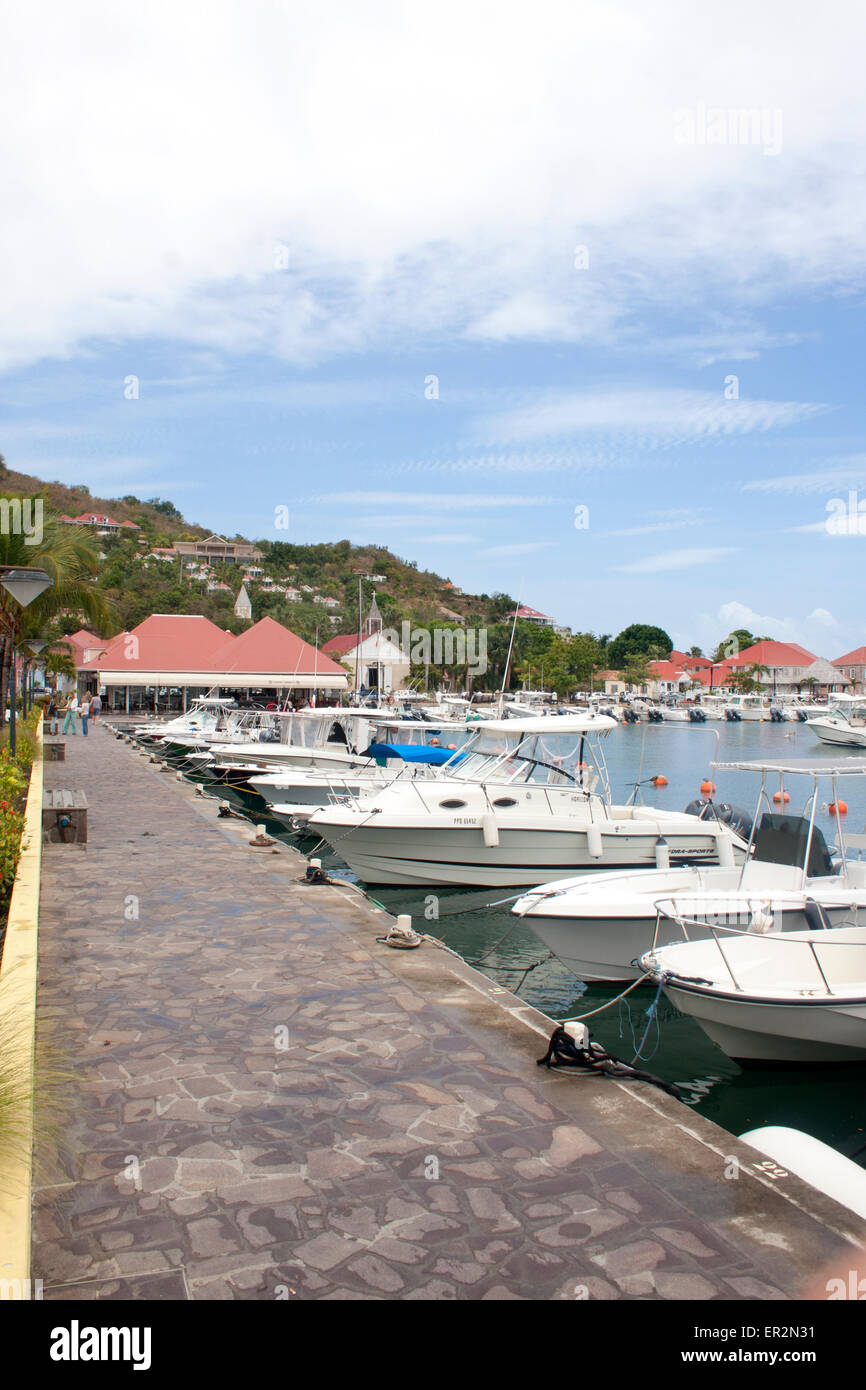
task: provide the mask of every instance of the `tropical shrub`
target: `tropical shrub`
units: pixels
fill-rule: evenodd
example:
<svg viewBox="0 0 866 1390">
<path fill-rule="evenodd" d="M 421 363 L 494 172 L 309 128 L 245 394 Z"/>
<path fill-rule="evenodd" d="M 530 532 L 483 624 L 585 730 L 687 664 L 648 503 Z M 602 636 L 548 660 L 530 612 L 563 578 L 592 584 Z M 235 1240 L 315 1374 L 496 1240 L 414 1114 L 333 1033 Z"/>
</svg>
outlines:
<svg viewBox="0 0 866 1390">
<path fill-rule="evenodd" d="M 24 821 L 24 795 L 28 778 L 6 748 L 0 750 L 0 917 L 5 919 L 9 896 L 18 864 Z"/>
</svg>

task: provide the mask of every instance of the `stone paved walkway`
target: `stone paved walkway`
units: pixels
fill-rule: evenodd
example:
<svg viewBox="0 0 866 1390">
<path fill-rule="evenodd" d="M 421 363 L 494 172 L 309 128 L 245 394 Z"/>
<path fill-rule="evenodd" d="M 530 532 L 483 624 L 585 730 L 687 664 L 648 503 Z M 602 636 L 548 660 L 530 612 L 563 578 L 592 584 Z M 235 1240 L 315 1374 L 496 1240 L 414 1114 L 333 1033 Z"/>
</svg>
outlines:
<svg viewBox="0 0 866 1390">
<path fill-rule="evenodd" d="M 40 1021 L 65 1044 L 79 1078 L 69 1089 L 70 1167 L 35 1194 L 33 1272 L 52 1299 L 617 1299 L 775 1299 L 796 1296 L 817 1269 L 847 1250 L 844 1237 L 860 1230 L 854 1218 L 792 1177 L 775 1186 L 748 1169 L 756 1154 L 655 1088 L 546 1073 L 534 1065 L 544 1049 L 542 1018 L 436 947 L 398 953 L 375 943 L 387 920 L 351 890 L 299 885 L 299 856 L 252 849 L 248 823 L 217 820 L 216 807 L 118 741 L 102 726 L 67 742 L 67 762 L 46 764 L 46 785 L 84 788 L 91 806 L 88 846 L 49 846 L 45 849 L 40 937 Z M 744 1161 L 739 1180 L 723 1178 L 731 1153 Z"/>
</svg>

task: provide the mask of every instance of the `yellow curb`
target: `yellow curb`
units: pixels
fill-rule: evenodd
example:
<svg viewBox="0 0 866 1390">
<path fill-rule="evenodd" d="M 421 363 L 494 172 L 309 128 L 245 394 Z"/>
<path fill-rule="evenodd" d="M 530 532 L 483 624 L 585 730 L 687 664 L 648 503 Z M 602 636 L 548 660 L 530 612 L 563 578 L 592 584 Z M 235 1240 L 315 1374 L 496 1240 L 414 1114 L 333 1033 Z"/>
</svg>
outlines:
<svg viewBox="0 0 866 1390">
<path fill-rule="evenodd" d="M 21 853 L 12 892 L 0 977 L 0 1013 L 12 1015 L 20 1032 L 20 1065 L 30 1076 L 27 1124 L 31 1139 L 20 1153 L 0 1157 L 0 1299 L 29 1299 L 32 1174 L 33 1095 L 37 983 L 37 953 L 42 834 L 43 767 L 41 721 L 36 734 L 37 749 L 32 768 L 26 807 Z"/>
</svg>

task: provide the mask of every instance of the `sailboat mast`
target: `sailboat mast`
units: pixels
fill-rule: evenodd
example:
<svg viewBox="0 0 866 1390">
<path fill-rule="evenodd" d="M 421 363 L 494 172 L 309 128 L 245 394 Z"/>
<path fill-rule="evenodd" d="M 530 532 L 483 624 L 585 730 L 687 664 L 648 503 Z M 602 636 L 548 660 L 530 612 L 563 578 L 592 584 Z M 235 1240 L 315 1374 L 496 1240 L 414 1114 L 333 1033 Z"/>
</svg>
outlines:
<svg viewBox="0 0 866 1390">
<path fill-rule="evenodd" d="M 359 621 L 358 642 L 356 646 L 356 700 L 359 699 L 360 682 L 359 677 L 360 647 L 363 637 L 362 593 L 362 581 L 359 576 L 358 587 L 359 585 Z"/>
</svg>

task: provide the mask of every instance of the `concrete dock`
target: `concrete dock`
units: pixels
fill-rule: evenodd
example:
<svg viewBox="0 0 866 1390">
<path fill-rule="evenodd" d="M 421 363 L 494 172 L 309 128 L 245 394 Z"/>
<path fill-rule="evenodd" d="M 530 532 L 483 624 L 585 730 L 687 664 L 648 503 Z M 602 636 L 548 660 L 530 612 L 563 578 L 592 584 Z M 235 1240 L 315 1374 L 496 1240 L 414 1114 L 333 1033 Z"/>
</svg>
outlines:
<svg viewBox="0 0 866 1390">
<path fill-rule="evenodd" d="M 103 723 L 66 740 L 66 761 L 45 763 L 46 787 L 83 788 L 90 802 L 88 844 L 45 846 L 40 924 L 39 1028 L 76 1074 L 67 1087 L 69 1157 L 36 1188 L 32 1271 L 49 1299 L 700 1299 L 797 1299 L 820 1271 L 837 1264 L 845 1275 L 863 1232 L 858 1218 L 791 1175 L 774 1179 L 755 1168 L 761 1156 L 655 1087 L 540 1069 L 551 1023 L 476 971 L 434 945 L 398 952 L 376 942 L 391 922 L 352 888 L 301 884 L 304 861 L 288 847 L 253 849 L 249 822 L 218 819 L 216 805 L 114 737 Z"/>
</svg>

